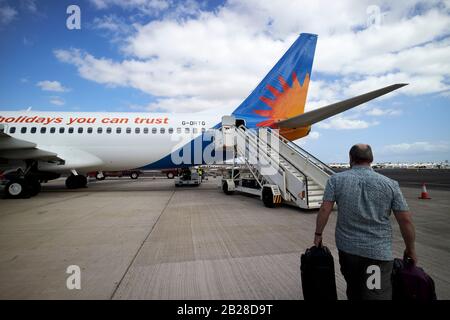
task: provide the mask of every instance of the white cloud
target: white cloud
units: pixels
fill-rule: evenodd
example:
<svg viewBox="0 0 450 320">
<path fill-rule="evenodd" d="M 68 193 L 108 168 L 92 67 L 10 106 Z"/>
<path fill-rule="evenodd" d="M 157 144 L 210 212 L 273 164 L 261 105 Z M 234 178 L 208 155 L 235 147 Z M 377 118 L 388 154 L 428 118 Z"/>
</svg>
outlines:
<svg viewBox="0 0 450 320">
<path fill-rule="evenodd" d="M 108 15 L 106 15 L 102 17 L 96 17 L 93 22 L 94 28 L 113 32 L 117 32 L 122 31 L 125 25 L 126 25 L 121 18 L 116 15 L 112 14 Z"/>
<path fill-rule="evenodd" d="M 342 90 L 348 96 L 354 96 L 386 86 L 390 84 L 399 83 L 408 83 L 408 85 L 385 96 L 379 98 L 379 100 L 383 100 L 388 99 L 399 94 L 406 94 L 414 96 L 423 94 L 443 92 L 450 89 L 450 85 L 446 82 L 446 75 L 415 75 L 399 72 L 393 72 L 395 73 L 390 73 L 380 76 L 367 76 L 361 80 L 356 80 L 348 84 L 348 86 Z"/>
<path fill-rule="evenodd" d="M 17 15 L 17 11 L 13 8 L 7 5 L 0 7 L 0 26 L 5 26 L 7 25 L 14 20 Z"/>
<path fill-rule="evenodd" d="M 371 55 L 360 60 L 353 61 L 351 64 L 342 66 L 343 73 L 358 73 L 374 75 L 381 75 L 392 70 L 397 70 L 400 72 L 408 72 L 413 74 L 442 75 L 446 70 L 450 70 L 450 37 L 441 41 L 436 42 L 432 42 L 422 46 L 417 46 L 400 51 L 388 52 L 377 55 Z M 450 20 L 442 19 L 443 21 L 447 20 L 445 29 L 449 29 Z M 441 33 L 436 32 L 436 36 Z M 442 32 L 444 30 L 438 30 Z"/>
<path fill-rule="evenodd" d="M 65 105 L 65 101 L 61 98 L 57 96 L 53 96 L 51 97 L 50 98 L 50 103 L 54 105 L 61 106 Z"/>
<path fill-rule="evenodd" d="M 401 110 L 389 109 L 384 109 L 376 108 L 376 107 L 366 111 L 367 116 L 368 115 L 373 116 L 386 116 L 384 115 L 391 116 L 396 116 L 402 114 L 402 112 Z"/>
<path fill-rule="evenodd" d="M 381 74 L 398 67 L 409 70 L 417 70 L 421 66 L 416 64 L 416 55 L 422 56 L 424 52 L 430 53 L 434 49 L 432 45 L 424 50 L 415 47 L 433 40 L 450 32 L 450 18 L 447 13 L 436 10 L 430 10 L 429 12 L 407 19 L 406 16 L 399 20 L 384 24 L 377 28 L 368 28 L 358 32 L 349 31 L 341 34 L 328 34 L 318 43 L 317 66 L 318 70 L 330 73 L 336 73 Z"/>
<path fill-rule="evenodd" d="M 91 27 L 97 30 L 103 31 L 108 37 L 112 35 L 113 37 L 111 40 L 114 42 L 122 41 L 127 35 L 131 33 L 134 29 L 131 23 L 127 22 L 125 19 L 114 14 L 110 14 L 100 17 L 96 17 L 93 21 Z"/>
<path fill-rule="evenodd" d="M 307 136 L 296 140 L 293 142 L 300 146 L 304 146 L 308 145 L 309 142 L 314 141 L 319 139 L 321 135 L 320 132 L 316 131 L 311 131 Z"/>
<path fill-rule="evenodd" d="M 416 155 L 424 153 L 437 153 L 446 152 L 450 151 L 450 142 L 414 142 L 412 143 L 403 143 L 391 145 L 388 145 L 383 148 L 383 154 L 407 155 Z"/>
<path fill-rule="evenodd" d="M 309 88 L 308 97 L 306 105 L 305 111 L 310 111 L 318 108 L 323 107 L 344 99 L 342 91 L 343 89 L 340 83 L 336 82 L 328 82 L 320 80 L 318 81 L 311 81 Z"/>
<path fill-rule="evenodd" d="M 131 12 L 130 13 L 127 18 L 133 22 L 143 17 L 171 19 L 177 20 L 178 19 L 185 19 L 189 17 L 196 17 L 201 13 L 201 9 L 208 6 L 207 1 L 187 0 L 180 1 L 174 0 L 89 0 L 97 9 L 102 10 L 109 9 L 114 6 L 116 6 Z"/>
<path fill-rule="evenodd" d="M 374 126 L 380 123 L 376 121 L 370 122 L 364 120 L 358 119 L 347 118 L 342 116 L 336 116 L 325 122 L 321 122 L 317 124 L 318 127 L 324 129 L 347 130 L 361 129 L 365 129 L 369 127 Z"/>
<path fill-rule="evenodd" d="M 85 52 L 76 49 L 55 51 L 56 57 L 61 61 L 74 64 L 83 78 L 110 86 L 117 86 L 132 87 L 152 95 L 164 98 L 163 101 L 166 107 L 168 100 L 175 109 L 167 109 L 175 112 L 177 105 L 184 105 L 188 100 L 197 102 L 196 110 L 204 110 L 218 106 L 217 99 L 222 102 L 218 105 L 227 106 L 231 103 L 236 103 L 235 106 L 246 97 L 264 75 L 264 71 L 270 68 L 270 61 L 274 61 L 275 57 L 281 54 L 280 45 L 275 44 L 263 38 L 252 40 L 260 43 L 259 57 L 253 58 L 249 49 L 250 38 L 237 37 L 232 40 L 235 44 L 228 47 L 227 40 L 210 38 L 209 44 L 210 50 L 206 49 L 195 54 L 197 47 L 203 40 L 199 43 L 195 42 L 196 35 L 193 30 L 184 36 L 193 40 L 191 43 L 185 42 L 181 46 L 171 45 L 169 41 L 174 41 L 173 36 L 167 38 L 158 35 L 165 34 L 164 30 L 158 30 L 157 35 L 163 43 L 157 45 L 160 51 L 158 58 L 151 58 L 152 52 L 143 52 L 142 55 L 148 55 L 148 59 L 130 59 L 119 62 L 103 58 L 97 58 Z M 210 53 L 220 50 L 221 46 L 225 51 L 236 47 L 235 54 L 230 51 L 215 55 Z M 173 34 L 178 35 L 183 39 L 183 34 L 178 34 L 180 26 Z M 202 26 L 203 34 L 207 35 L 207 27 Z M 143 51 L 148 50 L 143 43 Z M 271 56 L 268 60 L 265 56 Z"/>
<path fill-rule="evenodd" d="M 69 91 L 69 89 L 63 86 L 60 82 L 56 81 L 53 81 L 46 80 L 42 81 L 39 81 L 36 85 L 42 89 L 44 91 L 63 92 Z"/>
<path fill-rule="evenodd" d="M 23 41 L 22 41 L 25 47 L 26 46 L 33 46 L 34 44 L 34 42 L 30 39 L 26 37 L 23 37 Z"/>
<path fill-rule="evenodd" d="M 311 140 L 316 140 L 320 137 L 320 133 L 316 131 L 311 131 L 308 136 Z"/>
<path fill-rule="evenodd" d="M 119 0 L 91 0 L 98 9 L 105 9 L 114 5 L 130 10 L 150 8 L 152 12 L 184 10 L 187 16 L 181 19 L 166 12 L 162 18 L 145 23 L 134 23 L 132 30 L 127 30 L 119 48 L 124 57 L 119 60 L 97 57 L 80 49 L 56 50 L 55 55 L 61 61 L 75 65 L 83 78 L 109 86 L 131 87 L 157 97 L 157 102 L 149 105 L 149 109 L 164 109 L 169 111 L 198 110 L 207 110 L 221 105 L 228 106 L 245 98 L 292 43 L 300 32 L 314 32 L 319 34 L 314 69 L 331 77 L 316 81 L 313 73 L 307 106 L 309 110 L 397 82 L 406 82 L 410 85 L 386 96 L 386 100 L 398 94 L 418 95 L 429 93 L 440 93 L 450 90 L 448 71 L 450 67 L 450 41 L 444 37 L 450 33 L 450 19 L 448 3 L 432 0 L 425 3 L 417 0 L 403 1 L 290 1 L 230 0 L 212 12 L 203 11 L 191 1 L 178 5 L 171 1 Z M 374 3 L 384 10 L 382 24 L 378 27 L 367 27 L 367 7 Z M 111 15 L 96 20 L 96 27 L 114 32 L 121 29 L 122 22 Z M 339 118 L 328 126 L 358 128 L 367 127 L 374 124 L 363 120 Z M 414 11 L 420 5 L 421 10 Z"/>
<path fill-rule="evenodd" d="M 170 3 L 169 1 L 161 0 L 89 0 L 99 9 L 106 9 L 112 6 L 118 6 L 125 9 L 138 9 L 143 12 L 150 14 L 151 13 L 156 13 L 166 9 L 169 7 Z"/>
<path fill-rule="evenodd" d="M 21 7 L 22 7 L 28 11 L 32 13 L 37 13 L 38 9 L 37 8 L 36 1 L 34 0 L 21 0 Z"/>
<path fill-rule="evenodd" d="M 159 99 L 146 105 L 131 105 L 130 109 L 134 110 L 154 112 L 175 111 L 181 113 L 199 112 L 206 110 L 221 110 L 220 112 L 224 114 L 230 114 L 240 102 L 239 100 L 210 99 L 206 100 L 193 97 L 179 97 L 177 98 L 167 98 Z"/>
</svg>

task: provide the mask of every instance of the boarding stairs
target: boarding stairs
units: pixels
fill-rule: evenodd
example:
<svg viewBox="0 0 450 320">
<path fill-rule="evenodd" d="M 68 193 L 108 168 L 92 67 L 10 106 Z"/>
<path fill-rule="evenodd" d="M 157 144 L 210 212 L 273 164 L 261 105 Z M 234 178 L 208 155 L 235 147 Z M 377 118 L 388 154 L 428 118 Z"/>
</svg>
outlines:
<svg viewBox="0 0 450 320">
<path fill-rule="evenodd" d="M 276 186 L 284 202 L 292 204 L 304 209 L 315 209 L 319 208 L 321 204 L 326 183 L 330 175 L 334 173 L 332 169 L 315 157 L 297 145 L 282 136 L 275 130 L 269 128 L 249 129 L 242 125 L 238 127 L 227 128 L 227 133 L 235 136 L 234 147 L 235 159 L 239 159 L 243 160 L 245 164 L 261 188 L 265 186 Z"/>
</svg>

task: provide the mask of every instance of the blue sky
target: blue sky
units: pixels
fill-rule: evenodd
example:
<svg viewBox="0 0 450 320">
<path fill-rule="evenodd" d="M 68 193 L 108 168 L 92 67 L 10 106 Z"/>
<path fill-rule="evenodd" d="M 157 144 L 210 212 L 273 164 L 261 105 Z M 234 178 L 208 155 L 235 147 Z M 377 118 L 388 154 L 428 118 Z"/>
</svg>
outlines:
<svg viewBox="0 0 450 320">
<path fill-rule="evenodd" d="M 315 33 L 319 35 L 307 105 L 310 110 L 393 83 L 406 82 L 411 84 L 384 98 L 374 101 L 314 126 L 310 137 L 296 142 L 326 162 L 347 162 L 347 152 L 352 144 L 360 142 L 371 143 L 377 161 L 409 162 L 450 160 L 450 131 L 448 123 L 450 118 L 450 7 L 448 1 L 320 1 L 316 2 L 283 0 L 275 1 L 239 0 L 217 1 L 131 0 L 40 1 L 26 0 L 0 0 L 0 110 L 19 110 L 31 107 L 35 110 L 68 111 L 146 111 L 230 113 L 251 91 L 301 32 Z M 66 26 L 66 9 L 72 3 L 81 8 L 81 30 L 69 30 Z"/>
</svg>

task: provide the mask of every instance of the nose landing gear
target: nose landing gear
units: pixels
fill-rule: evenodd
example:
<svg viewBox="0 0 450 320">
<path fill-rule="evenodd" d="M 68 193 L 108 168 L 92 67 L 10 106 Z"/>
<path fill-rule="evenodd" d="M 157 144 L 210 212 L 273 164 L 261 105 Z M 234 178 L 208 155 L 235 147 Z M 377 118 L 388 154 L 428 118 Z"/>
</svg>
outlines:
<svg viewBox="0 0 450 320">
<path fill-rule="evenodd" d="M 87 185 L 87 179 L 85 176 L 81 175 L 78 175 L 72 174 L 68 177 L 67 178 L 65 184 L 68 189 L 72 189 L 85 188 Z"/>
</svg>

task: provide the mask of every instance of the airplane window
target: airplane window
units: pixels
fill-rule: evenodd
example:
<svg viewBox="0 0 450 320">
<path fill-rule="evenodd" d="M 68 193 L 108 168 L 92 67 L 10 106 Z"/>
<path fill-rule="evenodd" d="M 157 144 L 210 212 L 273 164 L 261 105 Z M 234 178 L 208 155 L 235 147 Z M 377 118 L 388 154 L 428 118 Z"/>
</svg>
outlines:
<svg viewBox="0 0 450 320">
<path fill-rule="evenodd" d="M 92 127 L 88 127 L 87 132 L 87 133 L 92 134 L 93 132 L 93 128 Z"/>
<path fill-rule="evenodd" d="M 185 133 L 189 133 L 190 132 L 190 128 L 186 127 L 185 129 Z"/>
<path fill-rule="evenodd" d="M 13 134 L 14 132 L 15 134 L 16 128 L 17 127 L 11 127 L 9 131 L 9 132 Z"/>
<path fill-rule="evenodd" d="M 36 127 L 32 127 L 30 131 L 30 132 L 34 134 L 35 132 L 36 134 L 37 128 Z"/>
<path fill-rule="evenodd" d="M 130 130 L 132 129 L 128 127 L 127 129 L 126 127 L 126 133 L 129 134 L 130 134 L 132 130 Z"/>
<path fill-rule="evenodd" d="M 204 128 L 201 129 L 202 133 L 205 133 L 206 129 Z"/>
<path fill-rule="evenodd" d="M 117 128 L 116 129 L 116 133 L 119 134 L 121 133 L 121 128 L 119 127 Z"/>
<path fill-rule="evenodd" d="M 111 127 L 107 127 L 106 132 L 107 134 L 111 134 L 112 132 L 112 128 Z"/>
<path fill-rule="evenodd" d="M 63 134 L 65 132 L 65 128 L 64 127 L 60 127 L 59 132 L 61 134 Z"/>
<path fill-rule="evenodd" d="M 98 127 L 97 132 L 99 134 L 101 134 L 103 131 L 102 127 Z"/>
<path fill-rule="evenodd" d="M 136 127 L 138 128 L 135 128 L 135 133 L 138 134 L 140 133 L 140 128 Z"/>
<path fill-rule="evenodd" d="M 21 129 L 21 133 L 24 134 L 27 132 L 27 127 L 22 127 Z"/>
<path fill-rule="evenodd" d="M 181 128 L 177 128 L 177 133 L 180 134 L 181 134 L 181 130 L 182 132 Z"/>
<path fill-rule="evenodd" d="M 73 127 L 69 127 L 68 129 L 68 133 L 71 134 L 74 132 L 74 128 Z"/>
<path fill-rule="evenodd" d="M 197 128 L 193 128 L 193 132 L 195 135 L 198 131 Z"/>
<path fill-rule="evenodd" d="M 78 132 L 79 134 L 83 133 L 83 128 L 81 127 L 78 128 Z"/>
<path fill-rule="evenodd" d="M 56 132 L 56 128 L 55 127 L 51 127 L 50 129 L 50 133 L 54 134 Z"/>
<path fill-rule="evenodd" d="M 174 128 L 169 128 L 168 131 L 169 134 L 172 134 L 174 130 L 172 129 Z"/>
<path fill-rule="evenodd" d="M 160 128 L 160 133 L 163 134 L 165 133 L 165 128 Z"/>
<path fill-rule="evenodd" d="M 143 129 L 143 133 L 146 134 L 150 133 L 149 132 L 149 130 L 147 127 Z"/>
<path fill-rule="evenodd" d="M 45 134 L 46 132 L 46 127 L 41 127 L 40 132 L 41 134 Z"/>
<path fill-rule="evenodd" d="M 152 133 L 155 134 L 157 133 L 157 129 L 156 128 L 152 128 Z"/>
</svg>

